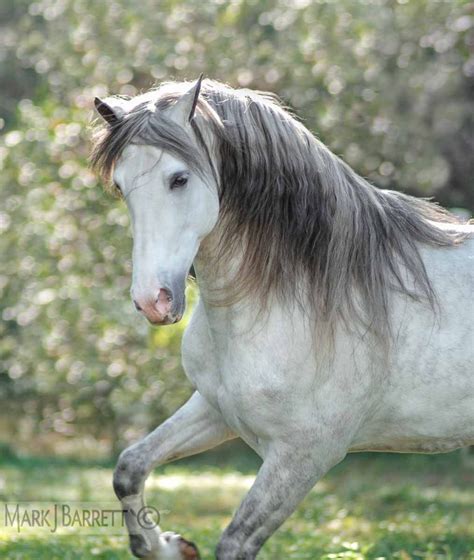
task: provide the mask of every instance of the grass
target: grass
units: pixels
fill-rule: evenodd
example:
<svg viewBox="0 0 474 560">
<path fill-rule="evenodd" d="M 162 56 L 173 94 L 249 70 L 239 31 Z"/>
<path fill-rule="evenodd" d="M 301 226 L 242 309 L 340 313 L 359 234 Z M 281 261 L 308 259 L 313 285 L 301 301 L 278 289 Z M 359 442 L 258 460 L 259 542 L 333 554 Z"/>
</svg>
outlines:
<svg viewBox="0 0 474 560">
<path fill-rule="evenodd" d="M 456 560 L 474 559 L 474 468 L 465 463 L 458 452 L 446 455 L 432 456 L 366 454 L 349 456 L 318 484 L 293 515 L 264 547 L 258 559 L 267 560 L 393 559 Z M 164 467 L 151 477 L 147 485 L 147 502 L 162 510 L 161 528 L 179 532 L 199 545 L 203 559 L 211 559 L 219 535 L 230 519 L 234 510 L 250 485 L 258 467 L 258 460 L 246 451 L 239 452 L 224 449 L 218 454 L 208 454 Z M 6 453 L 0 461 L 0 501 L 66 502 L 67 501 L 98 502 L 114 501 L 111 485 L 112 465 L 84 463 L 52 459 L 22 458 Z M 52 534 L 44 529 L 17 533 L 14 529 L 0 527 L 0 558 L 11 560 L 72 560 L 97 559 L 118 560 L 131 559 L 125 535 L 89 535 L 78 530 L 66 535 Z"/>
</svg>

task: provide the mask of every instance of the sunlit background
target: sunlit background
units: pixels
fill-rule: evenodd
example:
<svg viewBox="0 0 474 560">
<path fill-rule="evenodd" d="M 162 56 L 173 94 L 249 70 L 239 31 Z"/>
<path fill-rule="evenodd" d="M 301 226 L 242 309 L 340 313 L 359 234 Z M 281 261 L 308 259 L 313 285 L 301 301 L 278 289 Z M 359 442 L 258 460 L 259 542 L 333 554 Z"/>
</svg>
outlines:
<svg viewBox="0 0 474 560">
<path fill-rule="evenodd" d="M 135 312 L 129 298 L 131 239 L 124 204 L 104 194 L 97 179 L 88 168 L 93 97 L 114 93 L 133 95 L 166 79 L 194 79 L 201 73 L 236 86 L 275 91 L 333 151 L 378 186 L 431 197 L 467 217 L 474 208 L 474 4 L 465 1 L 403 0 L 356 1 L 264 0 L 141 0 L 99 1 L 89 0 L 0 0 L 0 262 L 0 436 L 6 456 L 48 456 L 106 460 L 171 414 L 191 393 L 180 364 L 180 337 L 184 325 L 153 330 Z M 346 549 L 359 558 L 358 546 Z M 188 290 L 191 302 L 196 296 L 192 286 Z M 390 555 L 386 558 L 418 558 Z"/>
</svg>

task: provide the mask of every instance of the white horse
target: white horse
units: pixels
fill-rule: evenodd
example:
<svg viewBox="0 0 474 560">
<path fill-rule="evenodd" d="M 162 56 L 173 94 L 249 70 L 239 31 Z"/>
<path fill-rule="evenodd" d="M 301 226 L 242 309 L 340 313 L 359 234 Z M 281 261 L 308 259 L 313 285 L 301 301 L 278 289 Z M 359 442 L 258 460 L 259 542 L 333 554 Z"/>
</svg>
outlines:
<svg viewBox="0 0 474 560">
<path fill-rule="evenodd" d="M 196 547 L 178 535 L 141 527 L 136 517 L 142 506 L 145 478 L 156 466 L 209 449 L 230 438 L 241 437 L 264 459 L 255 482 L 219 541 L 216 554 L 219 560 L 251 559 L 323 475 L 352 451 L 445 452 L 474 443 L 473 293 L 474 279 L 474 226 L 462 225 L 433 203 L 373 187 L 335 156 L 270 95 L 227 87 L 217 82 L 199 79 L 195 84 L 169 83 L 134 98 L 112 97 L 95 103 L 105 122 L 97 136 L 92 161 L 107 179 L 112 177 L 130 211 L 134 234 L 132 299 L 153 325 L 177 322 L 183 315 L 185 280 L 193 264 L 201 296 L 182 341 L 182 364 L 195 391 L 190 400 L 160 427 L 121 454 L 114 476 L 114 488 L 125 509 L 133 554 L 142 558 L 168 559 L 199 558 Z"/>
</svg>

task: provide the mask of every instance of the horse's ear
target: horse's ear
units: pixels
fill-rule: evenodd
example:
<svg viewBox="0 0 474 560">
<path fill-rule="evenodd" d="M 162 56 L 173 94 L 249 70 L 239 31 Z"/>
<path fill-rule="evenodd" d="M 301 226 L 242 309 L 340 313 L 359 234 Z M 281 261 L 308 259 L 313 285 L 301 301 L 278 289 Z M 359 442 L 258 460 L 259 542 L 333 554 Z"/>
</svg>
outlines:
<svg viewBox="0 0 474 560">
<path fill-rule="evenodd" d="M 121 121 L 126 112 L 121 104 L 122 100 L 119 98 L 108 98 L 104 100 L 97 97 L 94 100 L 94 104 L 96 109 L 100 115 L 108 124 L 112 126 L 116 124 Z"/>
<path fill-rule="evenodd" d="M 186 93 L 181 96 L 173 107 L 173 116 L 183 124 L 188 124 L 193 120 L 201 88 L 203 78 L 203 74 L 201 74 L 195 83 Z"/>
</svg>

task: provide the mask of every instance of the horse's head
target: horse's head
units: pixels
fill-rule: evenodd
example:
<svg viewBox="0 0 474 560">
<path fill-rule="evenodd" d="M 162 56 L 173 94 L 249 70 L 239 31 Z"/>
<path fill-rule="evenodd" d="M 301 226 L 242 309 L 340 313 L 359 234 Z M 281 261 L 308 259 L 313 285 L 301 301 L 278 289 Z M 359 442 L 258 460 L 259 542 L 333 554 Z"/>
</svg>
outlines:
<svg viewBox="0 0 474 560">
<path fill-rule="evenodd" d="M 192 125 L 200 86 L 199 80 L 194 86 L 162 111 L 161 126 L 168 129 L 162 144 L 147 143 L 145 138 L 130 141 L 121 152 L 113 167 L 113 181 L 120 190 L 130 213 L 133 231 L 133 278 L 131 294 L 136 307 L 152 324 L 169 324 L 179 321 L 183 315 L 185 304 L 185 282 L 202 240 L 214 227 L 218 219 L 219 203 L 216 185 L 206 178 L 206 173 L 196 163 L 197 157 L 183 153 L 181 158 L 175 148 L 180 144 L 179 139 L 197 143 Z M 96 106 L 99 112 L 112 128 L 120 128 L 120 121 L 127 118 L 127 111 L 134 111 L 134 107 L 127 108 L 127 101 L 116 98 L 104 101 L 96 99 Z M 160 110 L 153 106 L 150 111 Z M 171 146 L 166 150 L 166 142 Z"/>
</svg>

